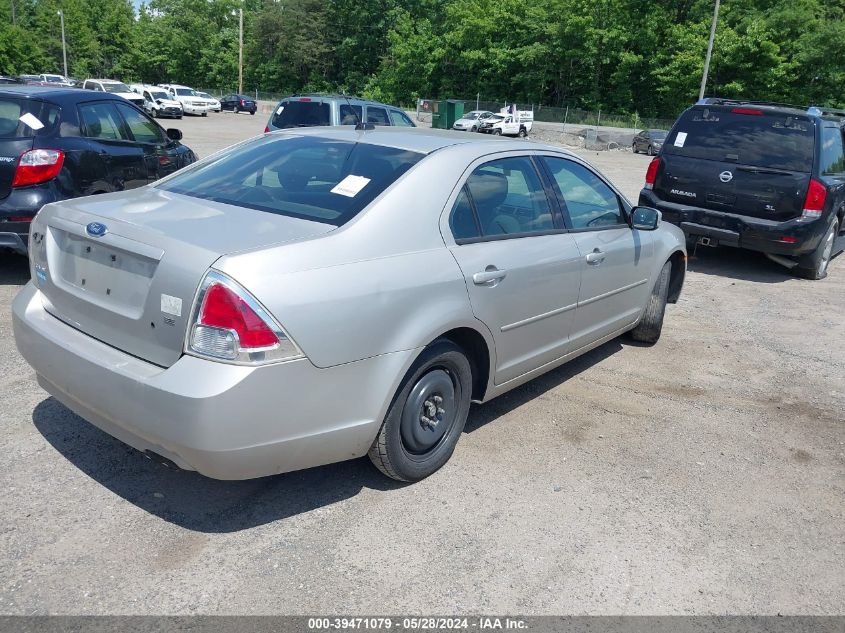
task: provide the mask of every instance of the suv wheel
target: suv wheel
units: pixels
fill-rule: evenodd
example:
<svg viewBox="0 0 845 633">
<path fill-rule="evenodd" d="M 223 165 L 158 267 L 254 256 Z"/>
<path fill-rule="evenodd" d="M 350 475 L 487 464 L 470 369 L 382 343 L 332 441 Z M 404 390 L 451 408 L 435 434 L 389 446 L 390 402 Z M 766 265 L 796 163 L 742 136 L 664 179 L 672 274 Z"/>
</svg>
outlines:
<svg viewBox="0 0 845 633">
<path fill-rule="evenodd" d="M 389 477 L 401 481 L 418 481 L 432 474 L 448 461 L 463 430 L 469 412 L 472 384 L 472 369 L 462 349 L 447 339 L 439 339 L 425 349 L 406 375 L 389 409 L 382 426 L 369 451 L 369 456 L 376 467 Z"/>
<path fill-rule="evenodd" d="M 804 261 L 810 265 L 805 267 L 799 264 L 794 270 L 797 275 L 804 278 L 815 280 L 823 279 L 827 274 L 827 270 L 831 259 L 833 255 L 833 250 L 839 229 L 839 219 L 834 217 L 832 222 L 828 230 L 814 252 Z"/>
</svg>

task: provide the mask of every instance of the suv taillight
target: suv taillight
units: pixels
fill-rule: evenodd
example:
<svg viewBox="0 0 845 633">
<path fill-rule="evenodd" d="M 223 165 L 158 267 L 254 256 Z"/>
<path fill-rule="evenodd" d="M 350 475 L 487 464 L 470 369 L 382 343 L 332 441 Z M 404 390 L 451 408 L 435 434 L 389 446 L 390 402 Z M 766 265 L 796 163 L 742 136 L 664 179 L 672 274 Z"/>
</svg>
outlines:
<svg viewBox="0 0 845 633">
<path fill-rule="evenodd" d="M 60 150 L 42 149 L 29 150 L 20 156 L 11 187 L 22 187 L 46 182 L 56 177 L 62 169 L 65 154 Z"/>
<path fill-rule="evenodd" d="M 824 207 L 826 199 L 826 187 L 820 182 L 811 178 L 808 188 L 803 207 L 801 220 L 814 220 L 821 217 Z"/>
<path fill-rule="evenodd" d="M 652 190 L 655 183 L 657 171 L 661 163 L 662 159 L 657 157 L 652 160 L 647 169 L 644 188 L 647 189 Z"/>
<path fill-rule="evenodd" d="M 210 271 L 203 280 L 194 305 L 192 320 L 189 325 L 186 352 L 213 359 L 244 364 L 261 364 L 303 357 L 301 351 L 262 305 L 234 280 L 216 271 Z"/>
</svg>

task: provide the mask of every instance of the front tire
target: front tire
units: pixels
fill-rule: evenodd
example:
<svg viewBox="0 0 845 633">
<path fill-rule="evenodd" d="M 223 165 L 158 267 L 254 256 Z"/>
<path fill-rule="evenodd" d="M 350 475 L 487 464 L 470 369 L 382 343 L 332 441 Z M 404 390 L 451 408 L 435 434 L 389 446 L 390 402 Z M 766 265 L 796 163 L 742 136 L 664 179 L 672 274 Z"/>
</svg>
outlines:
<svg viewBox="0 0 845 633">
<path fill-rule="evenodd" d="M 527 130 L 524 128 L 520 128 L 518 135 L 521 138 L 526 138 L 527 136 Z"/>
<path fill-rule="evenodd" d="M 492 132 L 492 134 L 496 136 L 500 136 L 502 133 L 500 129 L 494 129 Z"/>
<path fill-rule="evenodd" d="M 838 218 L 834 217 L 825 235 L 814 252 L 808 256 L 806 262 L 810 265 L 805 267 L 799 264 L 794 270 L 796 275 L 807 279 L 816 280 L 820 280 L 826 277 L 828 267 L 833 255 L 833 250 L 839 229 L 839 222 Z"/>
<path fill-rule="evenodd" d="M 665 312 L 671 275 L 672 263 L 668 260 L 662 268 L 648 301 L 643 315 L 639 323 L 630 333 L 631 338 L 637 341 L 649 344 L 655 344 L 660 339 Z"/>
<path fill-rule="evenodd" d="M 654 153 L 653 148 L 650 144 L 647 148 L 647 155 L 649 156 L 653 156 Z"/>
<path fill-rule="evenodd" d="M 461 348 L 447 339 L 438 339 L 422 352 L 405 377 L 390 407 L 380 430 L 369 451 L 369 456 L 374 465 L 386 475 L 396 480 L 410 482 L 418 481 L 434 473 L 448 461 L 463 430 L 469 412 L 472 384 L 472 369 L 469 361 Z"/>
<path fill-rule="evenodd" d="M 236 105 L 233 109 L 234 114 L 236 114 L 236 116 L 239 112 L 239 107 L 237 106 Z"/>
<path fill-rule="evenodd" d="M 207 111 L 205 112 L 203 112 L 201 116 L 203 117 L 207 117 L 208 114 Z"/>
<path fill-rule="evenodd" d="M 470 130 L 470 131 L 474 133 L 478 131 L 478 130 L 477 126 L 473 125 Z"/>
<path fill-rule="evenodd" d="M 637 145 L 638 144 L 634 143 L 632 145 L 632 152 L 635 154 L 639 153 L 638 148 L 637 150 Z"/>
</svg>

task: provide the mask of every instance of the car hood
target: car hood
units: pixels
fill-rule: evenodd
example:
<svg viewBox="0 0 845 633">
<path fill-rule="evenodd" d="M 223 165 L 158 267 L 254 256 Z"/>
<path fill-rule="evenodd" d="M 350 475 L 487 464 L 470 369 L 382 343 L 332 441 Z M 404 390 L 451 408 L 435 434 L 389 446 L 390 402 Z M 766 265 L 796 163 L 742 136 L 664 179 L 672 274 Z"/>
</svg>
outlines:
<svg viewBox="0 0 845 633">
<path fill-rule="evenodd" d="M 136 101 L 143 98 L 142 96 L 136 93 L 132 92 L 125 93 L 122 92 L 118 93 L 110 93 L 115 95 L 131 101 Z"/>
</svg>

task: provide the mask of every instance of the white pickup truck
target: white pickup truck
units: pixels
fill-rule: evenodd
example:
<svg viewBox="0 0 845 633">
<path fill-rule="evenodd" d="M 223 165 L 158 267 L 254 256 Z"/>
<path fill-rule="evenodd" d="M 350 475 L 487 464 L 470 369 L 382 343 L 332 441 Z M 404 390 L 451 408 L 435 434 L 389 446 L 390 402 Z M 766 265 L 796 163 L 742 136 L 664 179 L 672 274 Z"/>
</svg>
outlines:
<svg viewBox="0 0 845 633">
<path fill-rule="evenodd" d="M 500 112 L 485 120 L 477 131 L 494 135 L 518 136 L 523 138 L 527 137 L 533 126 L 534 115 L 533 111 L 519 111 L 512 106 L 507 108 L 503 108 Z"/>
</svg>

